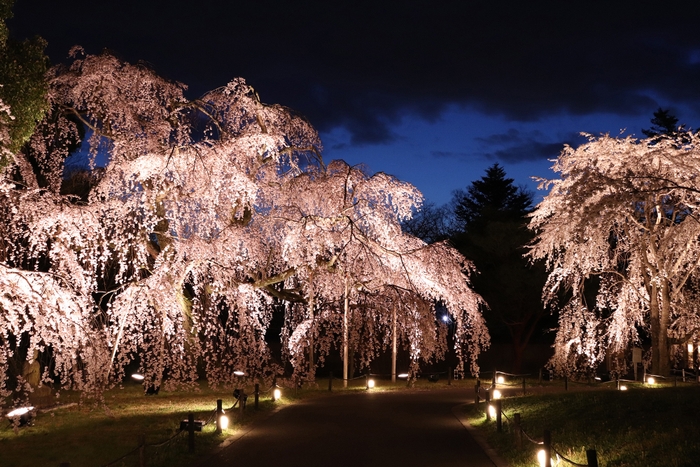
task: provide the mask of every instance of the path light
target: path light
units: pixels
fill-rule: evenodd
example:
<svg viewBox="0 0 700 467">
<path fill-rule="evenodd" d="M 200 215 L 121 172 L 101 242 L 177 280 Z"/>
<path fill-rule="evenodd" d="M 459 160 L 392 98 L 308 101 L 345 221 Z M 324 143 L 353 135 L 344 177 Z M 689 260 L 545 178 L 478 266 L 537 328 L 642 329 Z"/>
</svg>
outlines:
<svg viewBox="0 0 700 467">
<path fill-rule="evenodd" d="M 627 390 L 627 386 L 625 385 L 621 385 L 619 389 L 621 390 L 619 391 L 625 391 Z"/>
<path fill-rule="evenodd" d="M 503 384 L 505 383 L 505 379 L 504 376 L 500 375 L 502 376 L 498 376 L 496 382 L 499 384 Z"/>
<path fill-rule="evenodd" d="M 279 400 L 281 397 L 281 391 L 279 388 L 275 388 L 273 392 L 273 401 Z"/>
<path fill-rule="evenodd" d="M 540 466 L 540 467 L 544 467 L 545 466 L 546 454 L 544 449 L 542 449 L 538 451 L 537 455 L 537 459 Z M 556 461 L 553 457 L 550 461 L 551 461 L 550 466 L 554 467 L 559 465 L 561 460 L 558 454 L 556 456 Z"/>
<path fill-rule="evenodd" d="M 238 370 L 236 370 L 232 373 L 236 376 L 241 377 L 241 376 L 245 376 L 245 372 Z"/>
<path fill-rule="evenodd" d="M 492 395 L 493 393 L 493 398 L 494 400 L 499 399 L 501 399 L 502 395 L 500 391 L 496 389 L 494 389 Z"/>
<path fill-rule="evenodd" d="M 402 379 L 407 379 L 409 375 L 407 374 L 409 373 L 402 373 L 396 376 L 399 378 Z"/>
<path fill-rule="evenodd" d="M 657 382 L 655 382 L 655 378 L 651 376 L 648 376 L 647 379 L 647 383 L 651 385 L 653 385 Z"/>
<path fill-rule="evenodd" d="M 374 379 L 369 379 L 367 382 L 367 389 L 373 389 L 375 387 L 375 383 Z"/>
<path fill-rule="evenodd" d="M 227 416 L 223 414 L 223 410 L 222 413 L 220 417 L 219 418 L 219 425 L 222 430 L 224 430 L 228 429 L 229 424 L 229 420 Z"/>
<path fill-rule="evenodd" d="M 497 414 L 496 411 L 495 407 L 493 405 L 489 405 L 488 408 L 489 414 L 491 418 L 495 418 Z"/>
<path fill-rule="evenodd" d="M 135 380 L 135 381 L 139 381 L 139 382 L 144 380 L 146 378 L 142 375 L 137 373 L 135 373 L 131 375 L 131 378 Z"/>
</svg>

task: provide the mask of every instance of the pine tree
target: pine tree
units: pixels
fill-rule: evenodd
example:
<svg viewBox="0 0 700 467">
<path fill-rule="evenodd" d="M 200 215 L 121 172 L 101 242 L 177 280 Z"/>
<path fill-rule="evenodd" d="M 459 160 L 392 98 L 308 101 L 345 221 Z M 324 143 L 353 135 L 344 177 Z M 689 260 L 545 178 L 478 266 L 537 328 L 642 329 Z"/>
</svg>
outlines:
<svg viewBox="0 0 700 467">
<path fill-rule="evenodd" d="M 454 199 L 455 215 L 463 232 L 453 236 L 453 242 L 461 253 L 472 260 L 480 273 L 473 278 L 474 289 L 483 297 L 489 306 L 483 310 L 492 338 L 510 341 L 513 347 L 512 371 L 519 373 L 522 369 L 524 352 L 531 339 L 540 328 L 540 324 L 546 313 L 541 302 L 540 295 L 545 276 L 542 264 L 531 265 L 523 256 L 525 247 L 532 239 L 532 233 L 526 228 L 527 216 L 532 206 L 533 194 L 515 186 L 512 178 L 507 178 L 504 170 L 498 163 L 486 169 L 486 175 L 469 186 L 466 192 L 457 192 Z"/>
</svg>

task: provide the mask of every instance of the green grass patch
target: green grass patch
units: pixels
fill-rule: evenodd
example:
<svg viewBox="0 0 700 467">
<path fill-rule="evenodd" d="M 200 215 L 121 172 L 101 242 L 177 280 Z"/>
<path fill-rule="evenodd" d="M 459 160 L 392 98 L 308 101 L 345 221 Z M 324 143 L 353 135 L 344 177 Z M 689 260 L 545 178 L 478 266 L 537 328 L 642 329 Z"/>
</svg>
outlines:
<svg viewBox="0 0 700 467">
<path fill-rule="evenodd" d="M 516 413 L 520 413 L 523 430 L 536 440 L 541 440 L 544 430 L 550 430 L 554 448 L 568 458 L 586 466 L 586 449 L 596 449 L 600 467 L 657 467 L 698 466 L 700 456 L 700 387 L 649 387 L 633 386 L 628 391 L 600 390 L 555 393 L 507 398 L 502 401 L 503 411 L 511 421 Z M 503 417 L 503 433 L 497 433 L 495 421 L 486 422 L 483 402 L 479 407 L 469 406 L 467 414 L 469 420 L 485 437 L 490 445 L 515 467 L 537 467 L 536 454 L 539 447 L 524 438 L 522 450 L 517 448 L 514 424 Z M 562 461 L 561 466 L 570 464 Z"/>
</svg>

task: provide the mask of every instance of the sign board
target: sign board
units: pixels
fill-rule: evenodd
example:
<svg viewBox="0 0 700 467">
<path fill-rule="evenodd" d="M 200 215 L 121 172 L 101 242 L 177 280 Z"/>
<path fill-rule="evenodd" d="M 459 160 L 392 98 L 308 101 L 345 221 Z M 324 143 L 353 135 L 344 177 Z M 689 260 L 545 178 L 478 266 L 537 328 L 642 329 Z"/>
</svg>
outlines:
<svg viewBox="0 0 700 467">
<path fill-rule="evenodd" d="M 633 364 L 642 363 L 642 349 L 640 348 L 636 348 L 636 347 L 632 349 L 632 362 Z"/>
</svg>

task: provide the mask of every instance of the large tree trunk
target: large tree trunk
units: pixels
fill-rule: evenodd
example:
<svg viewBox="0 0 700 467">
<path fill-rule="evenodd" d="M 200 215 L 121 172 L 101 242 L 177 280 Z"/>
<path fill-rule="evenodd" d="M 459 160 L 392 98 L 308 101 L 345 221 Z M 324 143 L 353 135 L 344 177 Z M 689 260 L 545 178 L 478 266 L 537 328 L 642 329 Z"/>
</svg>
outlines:
<svg viewBox="0 0 700 467">
<path fill-rule="evenodd" d="M 667 376 L 670 374 L 670 353 L 668 335 L 668 328 L 670 316 L 670 296 L 668 287 L 668 283 L 664 280 L 660 292 L 655 284 L 650 287 L 651 293 L 650 309 L 652 350 L 652 360 L 651 373 L 656 375 Z M 661 295 L 661 301 L 659 301 L 659 291 Z"/>
</svg>

